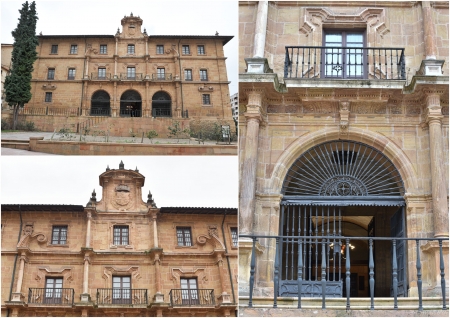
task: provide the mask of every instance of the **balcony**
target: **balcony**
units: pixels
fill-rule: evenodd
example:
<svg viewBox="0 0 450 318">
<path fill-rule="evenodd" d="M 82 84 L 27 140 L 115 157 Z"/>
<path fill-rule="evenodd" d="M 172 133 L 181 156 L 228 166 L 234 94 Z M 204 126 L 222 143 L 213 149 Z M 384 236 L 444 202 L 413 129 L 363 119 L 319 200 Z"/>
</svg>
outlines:
<svg viewBox="0 0 450 318">
<path fill-rule="evenodd" d="M 148 306 L 148 293 L 146 289 L 128 289 L 112 288 L 110 289 L 97 289 L 97 306 L 124 305 Z"/>
<path fill-rule="evenodd" d="M 97 74 L 99 73 L 91 73 L 91 80 L 110 80 L 111 78 L 111 73 Z"/>
<path fill-rule="evenodd" d="M 143 78 L 144 78 L 142 73 L 120 73 L 119 78 L 120 76 L 120 80 L 130 80 L 132 81 L 143 80 Z"/>
<path fill-rule="evenodd" d="M 336 47 L 292 46 L 286 46 L 285 50 L 284 79 L 345 79 L 349 80 L 353 79 L 390 80 L 406 80 L 404 48 L 383 48 L 361 47 Z"/>
<path fill-rule="evenodd" d="M 152 80 L 155 81 L 171 81 L 172 79 L 172 74 L 170 73 L 166 73 L 162 74 L 161 73 L 157 74 L 152 74 Z"/>
<path fill-rule="evenodd" d="M 211 307 L 215 306 L 215 302 L 214 291 L 213 289 L 172 289 L 169 294 L 170 300 L 170 307 Z"/>
<path fill-rule="evenodd" d="M 74 289 L 70 288 L 29 288 L 28 300 L 28 304 L 51 306 L 72 306 L 74 301 Z"/>
<path fill-rule="evenodd" d="M 152 117 L 171 117 L 171 109 L 157 108 L 153 108 L 152 111 Z"/>
<path fill-rule="evenodd" d="M 109 108 L 91 108 L 90 111 L 90 116 L 111 116 L 111 109 Z"/>
</svg>

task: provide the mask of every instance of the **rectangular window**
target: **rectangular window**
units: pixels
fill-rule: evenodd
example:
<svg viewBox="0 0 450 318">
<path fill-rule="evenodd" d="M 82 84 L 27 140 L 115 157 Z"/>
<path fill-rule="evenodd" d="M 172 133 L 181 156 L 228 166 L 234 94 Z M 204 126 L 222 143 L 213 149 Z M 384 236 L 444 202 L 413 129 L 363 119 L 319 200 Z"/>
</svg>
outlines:
<svg viewBox="0 0 450 318">
<path fill-rule="evenodd" d="M 46 92 L 45 95 L 45 102 L 52 102 L 52 92 Z"/>
<path fill-rule="evenodd" d="M 156 50 L 156 54 L 164 54 L 164 45 L 157 45 Z"/>
<path fill-rule="evenodd" d="M 189 227 L 177 227 L 177 238 L 178 246 L 192 246 L 191 233 L 191 228 Z"/>
<path fill-rule="evenodd" d="M 45 292 L 44 303 L 49 304 L 61 304 L 62 302 L 62 293 L 63 279 L 61 278 L 46 278 Z"/>
<path fill-rule="evenodd" d="M 127 70 L 127 79 L 134 79 L 136 78 L 135 67 L 128 67 Z"/>
<path fill-rule="evenodd" d="M 67 226 L 53 226 L 52 231 L 52 244 L 66 244 L 67 240 Z"/>
<path fill-rule="evenodd" d="M 344 31 L 328 30 L 324 30 L 324 46 L 327 47 L 324 52 L 322 57 L 324 61 L 322 68 L 323 76 L 321 77 L 332 78 L 366 78 L 365 63 L 365 59 L 362 47 L 364 47 L 364 32 L 352 30 Z"/>
<path fill-rule="evenodd" d="M 182 54 L 185 55 L 189 55 L 190 53 L 190 49 L 189 45 L 182 45 Z"/>
<path fill-rule="evenodd" d="M 157 71 L 157 79 L 162 80 L 166 79 L 165 78 L 165 69 L 163 68 L 158 68 Z"/>
<path fill-rule="evenodd" d="M 135 45 L 131 44 L 128 44 L 127 50 L 127 54 L 134 54 L 135 52 Z"/>
<path fill-rule="evenodd" d="M 185 69 L 184 72 L 184 76 L 186 81 L 192 81 L 192 70 L 190 69 Z"/>
<path fill-rule="evenodd" d="M 58 45 L 52 45 L 51 48 L 51 54 L 57 54 L 58 52 Z"/>
<path fill-rule="evenodd" d="M 211 103 L 210 98 L 210 94 L 202 94 L 202 101 L 203 105 L 210 105 Z"/>
<path fill-rule="evenodd" d="M 208 80 L 207 71 L 208 70 L 200 70 L 200 80 L 202 81 L 206 81 Z"/>
<path fill-rule="evenodd" d="M 197 284 L 197 279 L 195 278 L 181 278 L 180 281 L 181 284 L 182 302 L 185 305 L 195 305 L 199 304 L 199 298 Z"/>
<path fill-rule="evenodd" d="M 237 247 L 238 245 L 238 228 L 236 227 L 231 227 L 230 230 L 231 230 L 231 234 L 232 242 L 233 246 Z"/>
<path fill-rule="evenodd" d="M 75 78 L 76 70 L 74 68 L 70 68 L 68 71 L 68 80 L 74 80 Z"/>
<path fill-rule="evenodd" d="M 116 245 L 128 245 L 129 239 L 128 241 L 129 235 L 129 227 L 125 225 L 126 226 L 121 225 L 117 225 L 113 227 L 113 244 Z"/>
<path fill-rule="evenodd" d="M 54 78 L 55 73 L 55 69 L 53 68 L 49 68 L 48 70 L 47 79 L 49 80 L 53 80 Z"/>
<path fill-rule="evenodd" d="M 77 45 L 71 45 L 70 52 L 70 54 L 77 54 L 77 49 L 78 49 Z"/>
<path fill-rule="evenodd" d="M 98 68 L 98 78 L 101 79 L 106 79 L 106 68 Z"/>
<path fill-rule="evenodd" d="M 131 277 L 129 276 L 113 276 L 113 294 L 112 296 L 113 304 L 131 304 Z"/>
<path fill-rule="evenodd" d="M 100 52 L 98 53 L 103 54 L 107 54 L 107 45 L 100 45 Z"/>
<path fill-rule="evenodd" d="M 198 45 L 197 48 L 198 55 L 203 55 L 205 54 L 205 50 L 204 45 Z"/>
</svg>

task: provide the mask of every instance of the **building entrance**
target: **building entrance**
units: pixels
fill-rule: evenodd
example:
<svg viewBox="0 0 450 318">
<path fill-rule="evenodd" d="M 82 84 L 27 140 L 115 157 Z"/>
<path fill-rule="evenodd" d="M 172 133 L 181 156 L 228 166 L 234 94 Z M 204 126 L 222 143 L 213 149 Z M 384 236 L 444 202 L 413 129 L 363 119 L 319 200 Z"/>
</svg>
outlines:
<svg viewBox="0 0 450 318">
<path fill-rule="evenodd" d="M 120 101 L 120 117 L 141 117 L 142 115 L 142 102 L 141 97 L 139 93 L 133 90 L 128 90 L 122 94 Z"/>
</svg>

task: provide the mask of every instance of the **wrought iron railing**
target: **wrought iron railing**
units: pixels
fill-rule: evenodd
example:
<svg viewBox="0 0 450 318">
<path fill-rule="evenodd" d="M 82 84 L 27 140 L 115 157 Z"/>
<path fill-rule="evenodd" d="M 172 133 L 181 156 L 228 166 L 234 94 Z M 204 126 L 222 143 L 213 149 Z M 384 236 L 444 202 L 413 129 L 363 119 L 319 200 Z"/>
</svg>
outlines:
<svg viewBox="0 0 450 318">
<path fill-rule="evenodd" d="M 167 73 L 163 74 L 152 74 L 152 80 L 157 81 L 168 81 L 172 80 L 172 74 L 170 73 Z"/>
<path fill-rule="evenodd" d="M 355 47 L 295 46 L 285 46 L 285 55 L 284 78 L 339 79 L 367 79 L 390 80 L 406 80 L 404 48 L 389 48 Z"/>
<path fill-rule="evenodd" d="M 80 109 L 76 107 L 52 107 L 49 106 L 45 107 L 25 107 L 20 109 L 19 112 L 20 115 L 41 115 L 62 116 L 79 116 L 80 112 Z"/>
<path fill-rule="evenodd" d="M 91 73 L 91 80 L 110 80 L 111 78 L 111 73 L 100 74 L 96 73 Z"/>
<path fill-rule="evenodd" d="M 423 311 L 422 282 L 422 268 L 420 246 L 420 242 L 437 241 L 439 246 L 439 265 L 441 281 L 442 309 L 447 310 L 446 299 L 445 266 L 442 246 L 444 241 L 448 241 L 448 238 L 410 238 L 388 237 L 355 237 L 333 236 L 280 236 L 258 235 L 238 235 L 242 238 L 251 238 L 253 242 L 250 267 L 249 292 L 249 300 L 248 307 L 253 307 L 253 291 L 255 279 L 256 252 L 255 247 L 257 239 L 264 239 L 267 243 L 269 238 L 276 240 L 276 244 L 277 252 L 275 256 L 274 271 L 273 275 L 274 279 L 274 295 L 273 308 L 277 308 L 277 299 L 279 294 L 280 272 L 280 250 L 283 240 L 293 242 L 292 246 L 296 245 L 296 254 L 298 258 L 296 269 L 298 308 L 301 308 L 301 301 L 304 288 L 302 288 L 305 275 L 305 267 L 304 248 L 305 244 L 314 241 L 321 247 L 322 253 L 319 278 L 321 279 L 315 281 L 319 283 L 320 289 L 320 294 L 322 298 L 322 309 L 326 309 L 327 292 L 326 288 L 328 280 L 327 277 L 326 249 L 334 242 L 338 240 L 345 244 L 345 284 L 346 310 L 352 310 L 350 300 L 350 275 L 351 263 L 350 254 L 351 242 L 360 241 L 368 241 L 369 251 L 369 276 L 370 310 L 374 310 L 374 290 L 375 282 L 374 241 L 391 241 L 392 245 L 392 292 L 394 301 L 394 305 L 393 309 L 398 309 L 398 283 L 397 243 L 408 241 L 415 241 L 416 245 L 416 262 L 418 297 L 418 310 Z"/>
<path fill-rule="evenodd" d="M 215 304 L 214 289 L 172 289 L 169 293 L 171 307 L 196 306 L 214 306 Z"/>
<path fill-rule="evenodd" d="M 153 108 L 152 111 L 152 117 L 170 117 L 172 116 L 171 111 L 171 109 L 167 109 Z"/>
<path fill-rule="evenodd" d="M 142 113 L 141 110 L 122 109 L 121 109 L 120 112 L 120 116 L 123 117 L 141 117 Z"/>
<path fill-rule="evenodd" d="M 182 118 L 189 118 L 189 115 L 188 110 L 183 110 L 181 114 L 182 114 Z"/>
<path fill-rule="evenodd" d="M 136 289 L 114 288 L 109 289 L 97 289 L 97 305 L 148 305 L 148 291 L 145 289 Z"/>
<path fill-rule="evenodd" d="M 28 304 L 36 304 L 57 305 L 73 305 L 74 299 L 74 289 L 70 288 L 29 288 L 28 300 Z"/>
<path fill-rule="evenodd" d="M 102 122 L 109 117 L 107 116 L 102 116 L 98 115 L 98 116 L 90 118 L 87 120 L 86 121 L 77 123 L 76 129 L 76 133 L 78 133 L 83 134 L 88 132 L 90 128 L 91 127 L 97 125 Z"/>
<path fill-rule="evenodd" d="M 120 79 L 123 80 L 143 80 L 143 74 L 141 73 L 130 74 L 128 73 L 120 73 Z"/>
<path fill-rule="evenodd" d="M 111 109 L 109 108 L 91 108 L 90 111 L 90 115 L 93 116 L 111 116 Z"/>
</svg>

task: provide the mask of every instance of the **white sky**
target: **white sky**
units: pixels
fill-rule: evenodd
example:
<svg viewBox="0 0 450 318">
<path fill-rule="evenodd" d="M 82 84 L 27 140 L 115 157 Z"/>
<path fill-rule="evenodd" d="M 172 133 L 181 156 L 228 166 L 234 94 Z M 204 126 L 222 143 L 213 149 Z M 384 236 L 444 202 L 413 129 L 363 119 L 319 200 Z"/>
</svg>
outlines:
<svg viewBox="0 0 450 318">
<path fill-rule="evenodd" d="M 102 197 L 102 189 L 99 183 L 99 175 L 106 171 L 107 164 L 112 169 L 118 169 L 121 159 L 124 164 L 124 168 L 133 170 L 137 167 L 139 171 L 145 178 L 145 183 L 142 189 L 143 199 L 146 203 L 149 189 L 158 207 L 223 207 L 238 208 L 238 160 L 237 156 L 32 156 L 1 156 L 1 204 L 75 204 L 85 206 L 95 188 L 98 202 Z"/>
<path fill-rule="evenodd" d="M 89 1 L 67 0 L 54 1 L 36 0 L 36 7 L 39 19 L 36 28 L 37 35 L 41 32 L 46 35 L 114 35 L 118 27 L 122 30 L 120 20 L 126 15 L 140 16 L 143 20 L 142 29 L 146 28 L 148 35 L 213 35 L 217 32 L 221 35 L 234 36 L 234 38 L 224 46 L 228 74 L 230 95 L 238 92 L 237 80 L 238 68 L 238 2 L 233 0 L 199 0 L 195 1 L 189 0 L 140 1 L 130 0 L 99 0 Z M 25 0 L 13 1 L 0 0 L 1 6 L 1 43 L 13 44 L 14 40 L 11 33 L 17 26 L 20 10 Z"/>
</svg>

